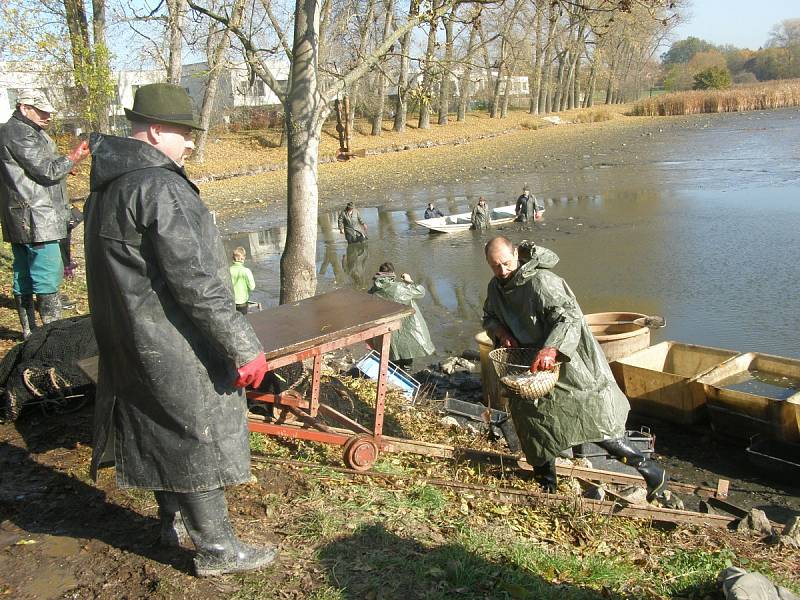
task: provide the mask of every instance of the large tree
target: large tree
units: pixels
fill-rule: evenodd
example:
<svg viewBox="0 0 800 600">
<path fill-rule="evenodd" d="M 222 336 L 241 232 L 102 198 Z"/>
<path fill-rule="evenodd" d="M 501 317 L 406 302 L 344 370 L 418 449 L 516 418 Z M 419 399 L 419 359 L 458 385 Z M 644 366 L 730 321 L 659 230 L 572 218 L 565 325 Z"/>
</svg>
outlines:
<svg viewBox="0 0 800 600">
<path fill-rule="evenodd" d="M 323 125 L 335 99 L 385 58 L 396 42 L 423 21 L 437 20 L 459 0 L 442 1 L 438 6 L 409 17 L 378 45 L 347 70 L 328 77 L 320 70 L 321 34 L 320 22 L 323 6 L 320 0 L 296 0 L 292 16 L 293 30 L 291 49 L 287 56 L 291 63 L 289 79 L 286 86 L 281 85 L 270 68 L 269 58 L 274 57 L 277 49 L 269 44 L 269 40 L 289 38 L 278 22 L 272 22 L 271 36 L 253 34 L 256 23 L 252 18 L 237 28 L 226 11 L 216 11 L 197 0 L 188 0 L 190 8 L 224 25 L 235 35 L 255 76 L 261 79 L 278 97 L 284 109 L 287 133 L 287 237 L 281 261 L 281 280 L 280 303 L 291 302 L 313 295 L 316 288 L 316 271 L 315 264 L 317 235 L 318 191 L 317 177 L 319 144 Z M 333 72 L 335 65 L 326 65 L 326 72 Z M 262 6 L 268 6 L 268 0 L 262 0 Z"/>
</svg>

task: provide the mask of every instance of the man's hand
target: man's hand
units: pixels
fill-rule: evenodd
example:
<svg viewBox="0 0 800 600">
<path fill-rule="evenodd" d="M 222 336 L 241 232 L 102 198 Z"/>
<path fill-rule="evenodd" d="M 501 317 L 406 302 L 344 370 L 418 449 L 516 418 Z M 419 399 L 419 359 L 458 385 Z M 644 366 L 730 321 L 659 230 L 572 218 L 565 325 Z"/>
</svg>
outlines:
<svg viewBox="0 0 800 600">
<path fill-rule="evenodd" d="M 256 389 L 261 383 L 265 375 L 268 370 L 268 366 L 263 351 L 253 360 L 238 368 L 238 376 L 234 383 L 234 387 L 241 388 L 251 386 Z"/>
<path fill-rule="evenodd" d="M 517 341 L 507 328 L 501 325 L 496 327 L 494 331 L 494 335 L 497 339 L 500 347 L 507 348 L 518 347 L 519 345 Z"/>
<path fill-rule="evenodd" d="M 530 372 L 535 373 L 540 370 L 552 370 L 555 366 L 557 351 L 554 347 L 543 347 L 537 354 L 530 367 Z"/>
<path fill-rule="evenodd" d="M 68 155 L 68 158 L 76 165 L 86 158 L 90 153 L 88 141 L 82 140 L 72 149 Z"/>
<path fill-rule="evenodd" d="M 414 282 L 413 281 L 411 277 L 408 273 L 402 273 L 401 276 L 402 281 L 403 281 L 410 284 Z"/>
</svg>

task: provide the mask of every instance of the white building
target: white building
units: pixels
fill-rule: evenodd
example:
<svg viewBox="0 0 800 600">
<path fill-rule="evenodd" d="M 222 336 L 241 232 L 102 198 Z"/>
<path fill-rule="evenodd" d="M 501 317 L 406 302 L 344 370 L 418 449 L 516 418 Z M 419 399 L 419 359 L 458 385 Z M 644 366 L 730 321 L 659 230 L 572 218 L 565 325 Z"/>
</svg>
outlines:
<svg viewBox="0 0 800 600">
<path fill-rule="evenodd" d="M 243 107 L 272 106 L 280 105 L 280 101 L 273 91 L 264 84 L 260 79 L 255 79 L 251 87 L 245 63 L 235 63 L 229 65 L 221 75 L 214 108 L 214 113 L 218 115 L 227 113 L 234 109 Z M 208 78 L 208 66 L 206 62 L 183 65 L 181 84 L 188 92 L 197 111 L 201 108 Z M 278 82 L 284 86 L 288 80 L 290 65 L 286 59 L 269 61 L 268 67 Z"/>
<path fill-rule="evenodd" d="M 16 107 L 16 100 L 20 91 L 26 89 L 36 89 L 42 91 L 53 105 L 58 109 L 63 107 L 65 98 L 63 80 L 41 64 L 8 61 L 0 63 L 0 123 L 6 123 Z"/>
<path fill-rule="evenodd" d="M 42 91 L 57 110 L 57 117 L 68 122 L 76 115 L 67 105 L 68 90 L 73 86 L 72 74 L 64 74 L 39 63 L 0 62 L 0 123 L 6 123 L 15 109 L 18 94 L 21 90 L 33 88 Z M 144 85 L 166 80 L 166 73 L 162 70 L 134 70 L 115 73 L 115 96 L 112 101 L 110 114 L 111 118 L 124 116 L 124 108 L 132 107 L 134 94 L 138 88 Z"/>
</svg>

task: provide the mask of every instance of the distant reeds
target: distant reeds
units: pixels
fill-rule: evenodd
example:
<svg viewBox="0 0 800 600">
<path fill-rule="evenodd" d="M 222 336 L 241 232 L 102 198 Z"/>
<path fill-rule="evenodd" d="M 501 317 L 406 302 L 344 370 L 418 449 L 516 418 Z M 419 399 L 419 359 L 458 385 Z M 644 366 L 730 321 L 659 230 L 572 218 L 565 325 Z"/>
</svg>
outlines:
<svg viewBox="0 0 800 600">
<path fill-rule="evenodd" d="M 668 93 L 636 102 L 632 113 L 636 116 L 671 116 L 704 113 L 735 112 L 784 108 L 800 106 L 800 79 L 793 79 L 738 86 L 725 90 L 703 90 Z"/>
</svg>

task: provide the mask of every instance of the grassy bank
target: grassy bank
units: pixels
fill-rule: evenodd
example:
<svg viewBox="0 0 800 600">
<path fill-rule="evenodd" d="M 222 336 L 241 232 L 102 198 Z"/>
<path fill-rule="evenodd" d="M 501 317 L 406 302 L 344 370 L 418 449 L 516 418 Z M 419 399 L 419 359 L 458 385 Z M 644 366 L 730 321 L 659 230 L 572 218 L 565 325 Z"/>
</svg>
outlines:
<svg viewBox="0 0 800 600">
<path fill-rule="evenodd" d="M 675 116 L 706 113 L 735 112 L 795 107 L 800 106 L 800 79 L 778 81 L 737 87 L 726 90 L 704 90 L 668 93 L 636 102 L 631 113 L 636 116 Z"/>
</svg>

